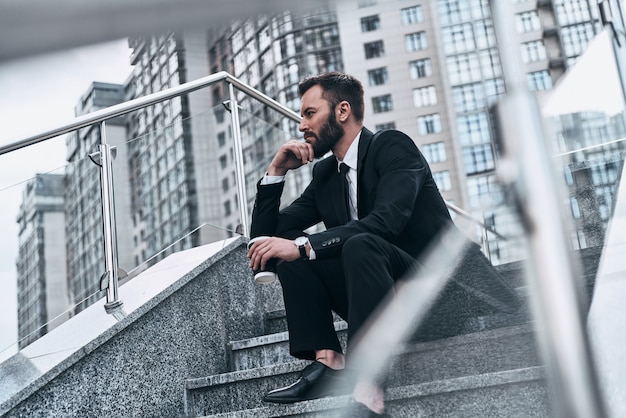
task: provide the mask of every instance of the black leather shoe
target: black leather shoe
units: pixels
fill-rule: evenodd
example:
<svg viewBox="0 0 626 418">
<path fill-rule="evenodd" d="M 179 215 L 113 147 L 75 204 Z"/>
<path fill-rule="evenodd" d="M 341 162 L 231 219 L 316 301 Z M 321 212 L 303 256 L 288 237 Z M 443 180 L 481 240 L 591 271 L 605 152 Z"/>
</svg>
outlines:
<svg viewBox="0 0 626 418">
<path fill-rule="evenodd" d="M 299 379 L 289 386 L 273 390 L 266 394 L 263 400 L 265 402 L 287 404 L 305 400 L 314 399 L 331 395 L 337 395 L 340 393 L 333 393 L 333 388 L 340 387 L 341 379 L 341 370 L 335 370 L 330 368 L 319 361 L 315 361 L 304 368 L 301 372 Z"/>
</svg>

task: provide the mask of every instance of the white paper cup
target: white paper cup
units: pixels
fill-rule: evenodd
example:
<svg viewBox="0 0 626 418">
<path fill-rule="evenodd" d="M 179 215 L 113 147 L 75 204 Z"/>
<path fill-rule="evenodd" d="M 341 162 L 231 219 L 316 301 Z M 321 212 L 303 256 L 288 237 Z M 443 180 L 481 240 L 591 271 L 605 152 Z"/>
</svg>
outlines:
<svg viewBox="0 0 626 418">
<path fill-rule="evenodd" d="M 272 259 L 266 263 L 265 270 L 260 271 L 258 270 L 254 270 L 254 278 L 255 282 L 260 283 L 270 283 L 275 281 L 278 277 L 276 271 L 276 260 Z M 258 236 L 250 240 L 247 246 L 249 250 L 254 242 L 270 238 L 269 236 Z"/>
</svg>

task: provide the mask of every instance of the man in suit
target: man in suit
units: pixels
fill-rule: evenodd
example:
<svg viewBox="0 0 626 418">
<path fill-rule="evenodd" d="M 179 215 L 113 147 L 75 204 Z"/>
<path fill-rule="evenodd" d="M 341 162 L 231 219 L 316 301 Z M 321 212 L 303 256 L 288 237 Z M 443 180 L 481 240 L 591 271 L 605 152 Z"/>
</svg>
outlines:
<svg viewBox="0 0 626 418">
<path fill-rule="evenodd" d="M 269 392 L 264 398 L 265 402 L 288 403 L 327 395 L 323 387 L 338 378 L 346 363 L 333 324 L 332 310 L 348 322 L 348 346 L 373 311 L 394 286 L 415 264 L 420 254 L 453 221 L 432 177 L 429 166 L 411 138 L 401 132 L 392 130 L 374 134 L 363 126 L 364 107 L 362 84 L 354 77 L 339 73 L 329 73 L 303 80 L 299 86 L 302 119 L 299 129 L 303 133 L 304 141 L 291 140 L 281 146 L 273 158 L 266 174 L 259 183 L 252 219 L 252 236 L 264 234 L 272 238 L 255 242 L 249 250 L 250 268 L 261 269 L 271 260 L 278 260 L 278 276 L 282 286 L 288 325 L 291 354 L 297 358 L 315 360 L 302 371 L 300 379 L 292 385 Z M 313 169 L 313 178 L 300 197 L 287 207 L 279 210 L 285 174 L 324 156 L 330 151 L 331 155 L 318 162 Z M 352 394 L 356 406 L 372 416 L 384 413 L 384 393 L 382 385 L 376 382 L 358 382 Z M 302 231 L 322 221 L 326 230 L 306 236 Z M 343 188 L 348 190 L 347 203 Z"/>
</svg>

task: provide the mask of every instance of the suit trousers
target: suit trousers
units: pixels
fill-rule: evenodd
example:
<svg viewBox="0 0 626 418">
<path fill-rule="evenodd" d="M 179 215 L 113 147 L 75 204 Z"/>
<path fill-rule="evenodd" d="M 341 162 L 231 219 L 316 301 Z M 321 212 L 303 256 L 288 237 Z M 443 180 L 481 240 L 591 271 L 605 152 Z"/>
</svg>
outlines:
<svg viewBox="0 0 626 418">
<path fill-rule="evenodd" d="M 314 360 L 316 350 L 327 349 L 343 352 L 334 328 L 332 310 L 348 322 L 348 346 L 383 299 L 394 289 L 394 284 L 418 263 L 411 255 L 380 237 L 369 233 L 362 233 L 351 237 L 344 244 L 339 258 L 316 260 L 298 260 L 291 262 L 283 262 L 278 265 L 278 275 L 282 286 L 290 340 L 290 353 L 297 358 Z"/>
</svg>

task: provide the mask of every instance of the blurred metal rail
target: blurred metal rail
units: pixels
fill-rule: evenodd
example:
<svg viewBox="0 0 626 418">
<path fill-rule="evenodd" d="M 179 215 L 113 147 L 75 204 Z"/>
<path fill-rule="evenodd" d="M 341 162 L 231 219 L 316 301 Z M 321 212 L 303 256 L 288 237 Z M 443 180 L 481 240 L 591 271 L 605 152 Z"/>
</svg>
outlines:
<svg viewBox="0 0 626 418">
<path fill-rule="evenodd" d="M 499 174 L 502 181 L 507 185 L 523 226 L 527 242 L 529 255 L 526 267 L 526 278 L 539 347 L 546 369 L 547 381 L 552 397 L 552 405 L 555 416 L 566 418 L 605 417 L 605 411 L 591 354 L 582 302 L 582 287 L 577 282 L 579 267 L 569 250 L 567 218 L 562 211 L 562 198 L 564 194 L 552 168 L 549 144 L 545 137 L 543 122 L 535 96 L 528 91 L 519 48 L 510 47 L 518 44 L 511 1 L 490 0 L 491 9 L 506 89 L 506 93 L 497 106 L 497 116 L 499 131 L 504 150 L 504 156 Z"/>
<path fill-rule="evenodd" d="M 111 0 L 104 1 L 86 0 L 56 0 L 52 2 L 45 0 L 0 0 L 0 51 L 0 62 L 43 53 L 134 36 L 144 36 L 149 34 L 220 27 L 236 19 L 241 19 L 251 16 L 279 13 L 286 10 L 312 9 L 329 5 L 328 0 L 310 0 L 306 2 L 295 2 L 291 0 L 261 0 L 257 1 L 237 0 Z"/>
</svg>

